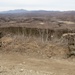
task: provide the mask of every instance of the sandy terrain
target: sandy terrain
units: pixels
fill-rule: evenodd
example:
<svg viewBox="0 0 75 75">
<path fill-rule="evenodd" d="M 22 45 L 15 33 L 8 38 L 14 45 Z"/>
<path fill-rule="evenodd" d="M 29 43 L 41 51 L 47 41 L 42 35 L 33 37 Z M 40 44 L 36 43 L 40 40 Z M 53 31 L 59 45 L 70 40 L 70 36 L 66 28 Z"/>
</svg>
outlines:
<svg viewBox="0 0 75 75">
<path fill-rule="evenodd" d="M 0 75 L 75 75 L 75 64 L 73 59 L 72 61 L 63 59 L 62 60 L 60 59 L 37 59 L 34 57 L 35 58 L 31 58 L 25 55 L 26 54 L 22 54 L 15 52 L 17 53 L 0 53 Z"/>
</svg>

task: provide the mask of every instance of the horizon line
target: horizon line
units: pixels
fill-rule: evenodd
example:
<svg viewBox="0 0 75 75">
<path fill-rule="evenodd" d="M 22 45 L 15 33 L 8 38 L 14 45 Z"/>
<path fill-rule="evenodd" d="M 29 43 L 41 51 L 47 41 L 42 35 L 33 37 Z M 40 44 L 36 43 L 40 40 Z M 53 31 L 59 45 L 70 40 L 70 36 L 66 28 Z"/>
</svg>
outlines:
<svg viewBox="0 0 75 75">
<path fill-rule="evenodd" d="M 11 11 L 20 10 L 31 11 L 57 11 L 61 12 L 70 11 L 75 11 L 75 10 L 70 10 L 72 9 L 68 10 L 53 10 L 41 9 L 30 9 L 32 10 L 28 9 L 10 9 L 8 10 L 4 10 L 0 11 L 0 12 L 4 12 Z"/>
</svg>

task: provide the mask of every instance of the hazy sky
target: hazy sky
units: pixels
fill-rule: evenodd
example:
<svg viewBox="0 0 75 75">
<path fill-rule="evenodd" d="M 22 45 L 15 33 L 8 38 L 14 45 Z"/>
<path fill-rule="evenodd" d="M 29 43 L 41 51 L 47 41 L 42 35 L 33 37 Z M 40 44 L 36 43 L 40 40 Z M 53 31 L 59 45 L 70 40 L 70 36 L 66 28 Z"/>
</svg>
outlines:
<svg viewBox="0 0 75 75">
<path fill-rule="evenodd" d="M 3 11 L 16 9 L 20 9 L 33 10 L 65 10 L 63 11 L 68 10 L 75 10 L 75 0 L 0 0 L 0 11 Z"/>
</svg>

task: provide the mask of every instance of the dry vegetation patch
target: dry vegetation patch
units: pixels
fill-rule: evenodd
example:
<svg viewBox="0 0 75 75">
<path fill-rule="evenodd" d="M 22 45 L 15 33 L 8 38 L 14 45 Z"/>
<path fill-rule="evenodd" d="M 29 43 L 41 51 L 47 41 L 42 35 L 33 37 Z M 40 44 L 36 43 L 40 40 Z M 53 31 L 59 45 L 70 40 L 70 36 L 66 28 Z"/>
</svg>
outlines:
<svg viewBox="0 0 75 75">
<path fill-rule="evenodd" d="M 42 58 L 47 58 L 56 57 L 60 58 L 61 57 L 62 58 L 66 56 L 68 50 L 67 49 L 67 48 L 62 47 L 62 46 L 55 43 L 51 43 L 50 41 L 42 41 L 41 38 L 31 37 L 27 37 L 19 35 L 15 35 L 12 37 L 6 37 L 6 36 L 2 38 L 2 42 L 3 40 L 2 44 L 2 48 L 4 52 L 17 52 L 26 54 L 26 55 L 31 57 L 35 57 L 39 58 L 37 57 Z"/>
</svg>

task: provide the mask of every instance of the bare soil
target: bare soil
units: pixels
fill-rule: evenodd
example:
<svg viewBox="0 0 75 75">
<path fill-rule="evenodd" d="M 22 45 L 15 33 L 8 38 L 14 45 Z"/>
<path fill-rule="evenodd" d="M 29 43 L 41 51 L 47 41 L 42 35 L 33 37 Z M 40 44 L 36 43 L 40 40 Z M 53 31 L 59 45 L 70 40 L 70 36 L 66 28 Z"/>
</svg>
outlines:
<svg viewBox="0 0 75 75">
<path fill-rule="evenodd" d="M 14 53 L 12 52 L 10 53 L 0 53 L 0 75 L 75 75 L 75 62 L 73 59 L 72 61 L 63 59 L 39 59 L 34 57 L 34 58 L 29 57 L 23 54 L 18 53 Z"/>
</svg>

